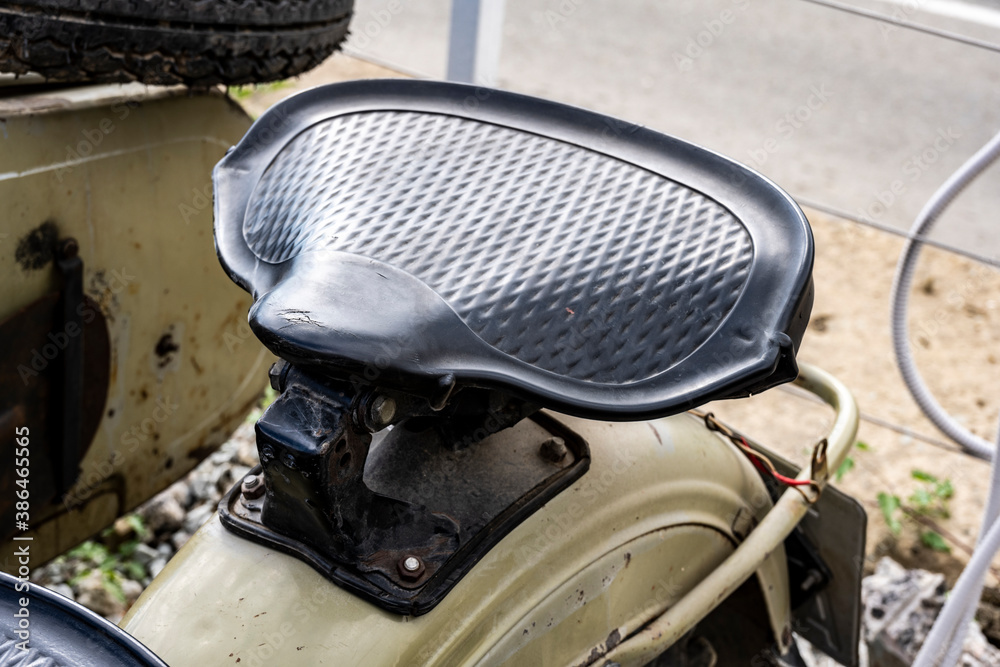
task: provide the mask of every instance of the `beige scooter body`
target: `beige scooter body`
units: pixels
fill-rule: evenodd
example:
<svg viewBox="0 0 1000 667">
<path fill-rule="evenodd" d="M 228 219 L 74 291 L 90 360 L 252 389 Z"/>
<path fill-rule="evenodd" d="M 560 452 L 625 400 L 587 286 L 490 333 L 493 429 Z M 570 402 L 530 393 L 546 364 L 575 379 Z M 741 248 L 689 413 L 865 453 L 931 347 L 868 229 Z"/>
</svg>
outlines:
<svg viewBox="0 0 1000 667">
<path fill-rule="evenodd" d="M 416 617 L 393 615 L 339 588 L 302 561 L 230 534 L 214 516 L 169 563 L 121 624 L 172 666 L 238 664 L 243 665 L 562 665 L 588 664 L 672 606 L 723 562 L 772 505 L 758 473 L 738 450 L 689 414 L 650 422 L 610 424 L 557 416 L 591 445 L 591 470 L 510 533 L 480 561 L 430 613 Z M 760 559 L 756 580 L 763 605 L 754 610 L 758 617 L 731 621 L 744 632 L 757 624 L 767 631 L 763 640 L 780 641 L 789 622 L 788 582 L 784 548 L 779 544 Z M 524 423 L 492 437 L 515 440 L 524 434 Z"/>
<path fill-rule="evenodd" d="M 76 545 L 184 475 L 230 436 L 260 395 L 272 357 L 256 343 L 245 321 L 250 298 L 220 272 L 213 252 L 210 169 L 251 124 L 244 111 L 216 91 L 193 94 L 182 87 L 149 87 L 138 84 L 44 89 L 12 78 L 0 80 L 0 194 L 4 212 L 0 235 L 0 343 L 5 392 L 0 398 L 0 434 L 18 427 L 30 429 L 32 453 L 31 533 L 37 565 Z M 65 418 L 67 407 L 57 394 L 67 347 L 81 325 L 87 327 L 81 395 L 84 423 L 76 452 L 65 451 L 56 428 Z M 81 323 L 63 322 L 53 312 L 64 285 L 48 244 L 75 239 L 82 268 Z M 2 514 L 11 513 L 0 540 L 13 530 L 13 467 L 0 480 Z M 51 469 L 66 462 L 71 471 L 64 484 L 53 483 Z"/>
</svg>

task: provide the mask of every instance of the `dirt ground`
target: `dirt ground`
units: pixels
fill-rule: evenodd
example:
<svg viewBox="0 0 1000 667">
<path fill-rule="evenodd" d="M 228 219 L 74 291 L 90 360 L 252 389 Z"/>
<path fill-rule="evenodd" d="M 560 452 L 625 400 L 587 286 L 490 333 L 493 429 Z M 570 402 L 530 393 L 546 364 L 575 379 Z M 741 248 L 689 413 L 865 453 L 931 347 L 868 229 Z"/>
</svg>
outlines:
<svg viewBox="0 0 1000 667">
<path fill-rule="evenodd" d="M 838 485 L 861 501 L 869 512 L 868 549 L 872 559 L 889 554 L 907 566 L 943 571 L 952 583 L 967 558 L 967 551 L 975 542 L 989 477 L 988 464 L 961 454 L 920 412 L 900 378 L 890 343 L 889 295 L 896 261 L 903 246 L 903 238 L 808 210 L 816 240 L 815 305 L 799 358 L 834 373 L 853 390 L 864 417 L 857 438 L 869 446 L 853 453 L 854 466 Z M 1000 407 L 1000 271 L 934 248 L 924 249 L 911 300 L 910 327 L 921 372 L 941 404 L 979 436 L 993 439 Z M 711 404 L 710 409 L 747 435 L 791 459 L 802 462 L 832 420 L 829 410 L 780 387 L 751 399 Z M 912 476 L 915 469 L 950 481 L 955 493 L 948 502 L 950 517 L 925 517 L 932 525 L 920 526 L 916 520 L 904 519 L 899 537 L 892 536 L 876 502 L 879 492 L 897 496 L 906 504 L 922 484 Z M 402 76 L 384 68 L 339 54 L 301 78 L 278 87 L 264 87 L 240 99 L 254 117 L 287 95 L 319 84 L 359 78 Z M 919 532 L 932 529 L 943 535 L 951 553 L 937 552 L 921 544 Z"/>
</svg>

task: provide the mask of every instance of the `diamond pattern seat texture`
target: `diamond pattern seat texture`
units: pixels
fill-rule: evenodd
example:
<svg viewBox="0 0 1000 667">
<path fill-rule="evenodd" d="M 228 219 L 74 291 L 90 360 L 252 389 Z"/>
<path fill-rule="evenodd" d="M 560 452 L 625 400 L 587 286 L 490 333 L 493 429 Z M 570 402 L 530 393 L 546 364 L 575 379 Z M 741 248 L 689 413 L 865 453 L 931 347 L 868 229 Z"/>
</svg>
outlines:
<svg viewBox="0 0 1000 667">
<path fill-rule="evenodd" d="M 626 419 L 670 414 L 713 398 L 744 395 L 795 377 L 794 355 L 811 307 L 812 242 L 807 223 L 792 199 L 756 173 L 704 149 L 626 123 L 578 109 L 499 91 L 435 82 L 383 81 L 333 85 L 303 93 L 269 110 L 216 168 L 216 238 L 221 260 L 233 279 L 255 295 L 250 326 L 275 354 L 320 373 L 431 396 L 464 385 L 498 387 L 539 403 L 586 416 Z"/>
</svg>

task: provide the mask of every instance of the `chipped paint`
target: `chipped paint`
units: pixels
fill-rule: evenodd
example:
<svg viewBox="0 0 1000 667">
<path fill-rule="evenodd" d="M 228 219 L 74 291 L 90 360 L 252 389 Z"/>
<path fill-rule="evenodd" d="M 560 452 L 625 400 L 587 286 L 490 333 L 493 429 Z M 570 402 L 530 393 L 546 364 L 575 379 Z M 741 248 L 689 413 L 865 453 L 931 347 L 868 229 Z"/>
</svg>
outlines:
<svg viewBox="0 0 1000 667">
<path fill-rule="evenodd" d="M 270 356 L 252 335 L 231 350 L 219 332 L 227 319 L 248 311 L 251 299 L 228 280 L 213 251 L 210 208 L 183 221 L 178 211 L 193 191 L 206 187 L 214 164 L 249 127 L 249 119 L 233 112 L 228 102 L 216 93 L 178 97 L 156 89 L 103 86 L 72 92 L 72 99 L 48 100 L 30 96 L 3 99 L 4 109 L 18 108 L 6 120 L 5 150 L 0 155 L 0 198 L 11 211 L 28 211 L 30 215 L 10 217 L 4 230 L 28 248 L 15 258 L 17 243 L 0 243 L 0 316 L 13 312 L 59 285 L 41 244 L 35 253 L 31 234 L 42 234 L 41 221 L 51 221 L 60 235 L 79 240 L 86 292 L 106 315 L 112 347 L 107 403 L 98 431 L 81 467 L 82 479 L 61 504 L 48 510 L 49 524 L 37 526 L 38 561 L 80 542 L 190 470 L 201 456 L 220 444 L 239 423 L 267 381 L 266 370 Z M 86 156 L 78 150 L 79 138 L 108 118 L 115 119 L 114 132 L 106 132 Z M 141 102 L 116 109 L 124 100 Z M 74 113 L 49 113 L 54 107 Z"/>
</svg>

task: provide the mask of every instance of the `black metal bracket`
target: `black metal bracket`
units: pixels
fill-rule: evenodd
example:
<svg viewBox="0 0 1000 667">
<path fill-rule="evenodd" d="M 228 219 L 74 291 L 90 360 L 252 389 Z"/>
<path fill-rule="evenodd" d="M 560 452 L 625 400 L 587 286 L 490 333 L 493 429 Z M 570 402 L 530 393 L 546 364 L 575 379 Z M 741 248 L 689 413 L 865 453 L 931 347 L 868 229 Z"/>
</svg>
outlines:
<svg viewBox="0 0 1000 667">
<path fill-rule="evenodd" d="M 58 276 L 58 289 L 50 292 L 0 321 L 0 421 L 0 439 L 11 443 L 18 427 L 30 426 L 32 449 L 46 465 L 32 470 L 32 503 L 42 512 L 70 489 L 79 477 L 81 462 L 103 418 L 110 378 L 111 349 L 107 323 L 99 305 L 84 294 L 84 263 L 78 252 L 78 243 L 72 238 L 59 239 L 55 223 L 45 223 L 29 237 L 40 259 L 25 270 L 40 270 L 51 262 Z M 14 468 L 0 469 L 0 539 L 11 536 L 14 530 Z"/>
<path fill-rule="evenodd" d="M 68 238 L 57 243 L 56 264 L 63 278 L 64 285 L 60 300 L 63 330 L 66 336 L 66 346 L 63 353 L 61 392 L 62 405 L 61 438 L 56 440 L 55 455 L 56 477 L 58 493 L 64 493 L 74 484 L 80 473 L 79 464 L 82 458 L 84 374 L 83 314 L 85 307 L 83 288 L 83 262 L 79 255 L 79 247 L 76 239 Z"/>
<path fill-rule="evenodd" d="M 219 503 L 222 522 L 229 530 L 302 558 L 338 584 L 393 612 L 418 615 L 432 609 L 485 552 L 538 507 L 584 473 L 590 463 L 587 443 L 558 422 L 540 413 L 521 421 L 536 408 L 496 394 L 467 391 L 439 407 L 420 398 L 322 382 L 280 362 L 271 373 L 282 392 L 255 425 L 261 465 Z"/>
</svg>

